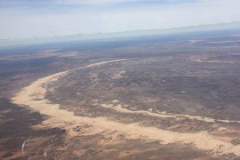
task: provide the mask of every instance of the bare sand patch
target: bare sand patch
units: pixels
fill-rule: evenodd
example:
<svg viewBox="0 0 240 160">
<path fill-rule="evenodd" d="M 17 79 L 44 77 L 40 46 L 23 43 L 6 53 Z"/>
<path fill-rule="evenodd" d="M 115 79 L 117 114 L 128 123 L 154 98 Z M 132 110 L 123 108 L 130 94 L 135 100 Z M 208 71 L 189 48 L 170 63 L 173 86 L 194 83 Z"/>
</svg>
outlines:
<svg viewBox="0 0 240 160">
<path fill-rule="evenodd" d="M 119 79 L 123 78 L 123 77 L 125 73 L 125 71 L 120 71 L 116 73 L 110 78 L 115 79 Z"/>
<path fill-rule="evenodd" d="M 111 102 L 113 103 L 119 103 L 119 100 L 116 99 Z"/>
</svg>

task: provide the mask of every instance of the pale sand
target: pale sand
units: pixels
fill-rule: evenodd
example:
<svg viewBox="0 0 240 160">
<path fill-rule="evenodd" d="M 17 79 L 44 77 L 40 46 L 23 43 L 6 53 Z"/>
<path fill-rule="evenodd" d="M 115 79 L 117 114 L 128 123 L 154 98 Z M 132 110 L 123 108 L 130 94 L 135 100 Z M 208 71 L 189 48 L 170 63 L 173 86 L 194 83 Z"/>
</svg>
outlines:
<svg viewBox="0 0 240 160">
<path fill-rule="evenodd" d="M 133 111 L 126 108 L 123 108 L 121 104 L 116 105 L 114 104 L 102 104 L 94 103 L 94 105 L 99 106 L 106 108 L 112 109 L 118 112 L 126 113 L 139 114 L 147 115 L 156 117 L 165 118 L 172 118 L 183 117 L 192 120 L 197 120 L 205 122 L 213 123 L 217 120 L 212 118 L 207 117 L 195 116 L 190 115 L 176 114 L 172 114 L 164 112 L 152 113 L 154 112 L 148 111 L 139 110 L 137 111 Z M 229 123 L 240 123 L 240 121 L 229 120 L 225 120 L 217 119 L 218 122 Z"/>
<path fill-rule="evenodd" d="M 232 153 L 240 157 L 240 146 L 235 146 L 230 143 L 219 140 L 208 134 L 208 132 L 190 133 L 179 133 L 166 130 L 159 129 L 152 127 L 143 127 L 136 123 L 132 124 L 124 124 L 114 121 L 110 121 L 106 118 L 102 117 L 96 118 L 92 118 L 75 116 L 73 112 L 68 111 L 60 109 L 58 104 L 51 104 L 45 97 L 47 89 L 45 88 L 47 83 L 58 80 L 69 72 L 66 71 L 42 78 L 34 82 L 30 85 L 24 88 L 14 97 L 12 99 L 14 103 L 22 105 L 26 105 L 38 111 L 42 114 L 49 116 L 49 119 L 45 121 L 42 125 L 44 126 L 57 127 L 61 127 L 66 129 L 70 136 L 74 136 L 81 133 L 72 133 L 72 127 L 79 125 L 86 124 L 91 125 L 92 132 L 99 133 L 103 131 L 117 131 L 121 133 L 125 134 L 125 138 L 132 139 L 146 139 L 157 140 L 161 142 L 161 144 L 177 143 L 186 144 L 191 144 L 202 150 L 212 151 L 213 154 L 219 155 Z M 94 67 L 103 64 L 120 61 L 116 60 L 114 61 L 110 61 L 98 63 L 93 64 L 85 67 Z"/>
</svg>

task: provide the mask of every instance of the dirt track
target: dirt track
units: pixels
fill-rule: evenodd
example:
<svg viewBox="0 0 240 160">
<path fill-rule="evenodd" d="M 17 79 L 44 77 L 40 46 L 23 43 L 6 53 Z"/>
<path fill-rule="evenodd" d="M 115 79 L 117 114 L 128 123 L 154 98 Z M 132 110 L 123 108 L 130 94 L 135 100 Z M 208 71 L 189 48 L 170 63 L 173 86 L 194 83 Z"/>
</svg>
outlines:
<svg viewBox="0 0 240 160">
<path fill-rule="evenodd" d="M 19 104 L 28 106 L 40 112 L 41 114 L 48 115 L 50 118 L 43 123 L 43 126 L 55 127 L 59 127 L 64 128 L 68 131 L 68 136 L 75 136 L 79 133 L 75 133 L 70 129 L 73 127 L 80 124 L 86 124 L 92 126 L 92 132 L 99 133 L 106 130 L 111 131 L 117 131 L 125 134 L 127 139 L 142 139 L 144 136 L 144 139 L 158 140 L 162 144 L 176 143 L 187 144 L 192 144 L 198 148 L 204 150 L 213 151 L 214 154 L 222 155 L 223 154 L 233 153 L 238 156 L 240 156 L 240 146 L 235 146 L 230 143 L 219 140 L 208 134 L 208 132 L 190 133 L 183 133 L 173 132 L 166 130 L 159 129 L 151 127 L 143 127 L 136 123 L 132 124 L 124 124 L 117 122 L 108 120 L 107 117 L 92 118 L 75 116 L 73 112 L 68 111 L 59 109 L 59 104 L 52 104 L 45 98 L 46 90 L 47 92 L 46 84 L 50 82 L 55 81 L 64 76 L 67 75 L 68 71 L 62 72 L 46 77 L 39 79 L 28 86 L 22 89 L 16 96 L 12 98 L 13 102 Z M 92 64 L 85 67 L 93 67 L 101 65 L 108 63 L 117 62 L 123 60 L 115 60 L 111 61 L 108 61 L 97 63 Z M 208 118 L 199 118 L 204 121 L 209 122 Z"/>
</svg>

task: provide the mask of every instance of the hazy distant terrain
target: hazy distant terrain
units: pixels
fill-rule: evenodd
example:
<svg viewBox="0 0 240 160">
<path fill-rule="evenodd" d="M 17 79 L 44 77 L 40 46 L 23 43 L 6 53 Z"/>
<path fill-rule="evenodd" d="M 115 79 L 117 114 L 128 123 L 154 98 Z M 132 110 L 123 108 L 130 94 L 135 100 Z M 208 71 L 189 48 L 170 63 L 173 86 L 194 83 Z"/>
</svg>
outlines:
<svg viewBox="0 0 240 160">
<path fill-rule="evenodd" d="M 236 160 L 240 158 L 240 55 L 240 32 L 237 28 L 230 30 L 206 31 L 158 35 L 154 34 L 120 38 L 107 38 L 91 40 L 75 40 L 63 42 L 58 41 L 39 44 L 0 48 L 0 54 L 0 157 L 4 159 L 100 159 L 135 159 L 204 160 L 216 159 L 231 160 Z"/>
</svg>

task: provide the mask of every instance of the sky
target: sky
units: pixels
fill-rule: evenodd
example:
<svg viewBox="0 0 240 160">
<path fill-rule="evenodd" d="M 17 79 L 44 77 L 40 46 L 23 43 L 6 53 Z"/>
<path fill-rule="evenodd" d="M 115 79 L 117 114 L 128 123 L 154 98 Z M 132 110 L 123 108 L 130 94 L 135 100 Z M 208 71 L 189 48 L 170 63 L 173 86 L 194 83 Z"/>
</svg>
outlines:
<svg viewBox="0 0 240 160">
<path fill-rule="evenodd" d="M 58 36 L 63 36 L 79 34 L 105 33 L 114 32 L 119 32 L 135 30 L 156 29 L 172 28 L 179 27 L 200 25 L 207 24 L 214 24 L 240 21 L 240 0 L 0 0 L 0 39 L 25 39 Z"/>
</svg>

